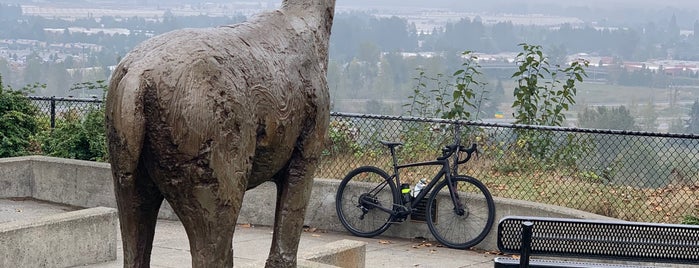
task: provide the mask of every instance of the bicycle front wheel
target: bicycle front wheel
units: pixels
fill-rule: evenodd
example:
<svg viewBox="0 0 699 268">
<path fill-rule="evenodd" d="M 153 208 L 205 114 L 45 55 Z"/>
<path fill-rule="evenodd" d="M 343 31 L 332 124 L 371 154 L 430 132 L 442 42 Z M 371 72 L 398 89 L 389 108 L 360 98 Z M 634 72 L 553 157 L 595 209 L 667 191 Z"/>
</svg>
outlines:
<svg viewBox="0 0 699 268">
<path fill-rule="evenodd" d="M 339 186 L 336 197 L 336 210 L 340 221 L 345 228 L 354 235 L 362 237 L 372 237 L 383 233 L 390 225 L 394 218 L 392 213 L 393 205 L 397 203 L 399 196 L 395 184 L 386 172 L 376 167 L 368 166 L 364 166 L 351 171 L 342 181 Z"/>
<path fill-rule="evenodd" d="M 495 216 L 495 207 L 493 199 L 486 186 L 476 179 L 469 176 L 459 176 L 451 179 L 457 190 L 454 194 L 456 204 L 451 197 L 447 179 L 443 181 L 435 187 L 427 201 L 427 224 L 434 237 L 441 243 L 451 248 L 466 249 L 474 246 L 484 239 L 492 227 Z"/>
</svg>

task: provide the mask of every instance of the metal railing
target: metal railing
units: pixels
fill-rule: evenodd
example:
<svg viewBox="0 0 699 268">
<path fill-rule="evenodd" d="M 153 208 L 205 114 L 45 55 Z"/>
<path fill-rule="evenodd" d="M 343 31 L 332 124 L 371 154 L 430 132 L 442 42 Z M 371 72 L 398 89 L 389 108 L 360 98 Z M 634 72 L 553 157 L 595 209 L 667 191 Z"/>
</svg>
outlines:
<svg viewBox="0 0 699 268">
<path fill-rule="evenodd" d="M 379 144 L 378 140 L 400 141 L 405 144 L 397 149 L 401 162 L 429 160 L 439 156 L 441 147 L 453 141 L 455 135 L 461 135 L 462 144 L 478 143 L 480 156 L 460 167 L 461 173 L 476 177 L 486 184 L 494 196 L 558 205 L 627 220 L 678 223 L 686 216 L 699 215 L 699 135 L 657 133 L 518 125 L 405 117 L 333 113 L 326 146 L 317 176 L 340 179 L 353 168 L 364 165 L 374 165 L 390 170 L 390 158 L 388 150 Z M 431 178 L 434 171 L 417 169 L 401 177 L 412 177 L 416 181 L 421 177 Z M 461 129 L 461 133 L 453 133 L 453 129 Z M 453 128 L 454 124 L 461 124 L 461 128 Z"/>
<path fill-rule="evenodd" d="M 103 100 L 95 98 L 74 98 L 54 97 L 30 96 L 29 97 L 41 112 L 49 116 L 50 124 L 51 129 L 55 128 L 57 118 L 70 114 L 81 116 L 88 112 L 92 108 L 100 108 Z"/>
<path fill-rule="evenodd" d="M 390 156 L 388 150 L 377 141 L 384 140 L 404 142 L 397 152 L 400 162 L 431 160 L 439 156 L 443 146 L 454 141 L 455 135 L 460 135 L 463 144 L 478 143 L 479 156 L 460 167 L 460 173 L 476 177 L 486 184 L 494 196 L 524 200 L 562 206 L 627 220 L 678 223 L 686 216 L 699 216 L 699 135 L 657 133 L 519 125 L 408 117 L 338 113 L 332 113 L 325 147 L 315 177 L 341 179 L 354 168 L 365 165 L 373 165 L 390 170 Z M 31 98 L 52 119 L 52 123 L 64 113 L 85 113 L 90 109 L 102 105 L 99 99 Z M 431 178 L 435 171 L 422 167 L 402 172 L 401 178 L 416 181 L 423 177 Z M 454 133 L 454 129 L 460 129 L 459 133 Z"/>
</svg>

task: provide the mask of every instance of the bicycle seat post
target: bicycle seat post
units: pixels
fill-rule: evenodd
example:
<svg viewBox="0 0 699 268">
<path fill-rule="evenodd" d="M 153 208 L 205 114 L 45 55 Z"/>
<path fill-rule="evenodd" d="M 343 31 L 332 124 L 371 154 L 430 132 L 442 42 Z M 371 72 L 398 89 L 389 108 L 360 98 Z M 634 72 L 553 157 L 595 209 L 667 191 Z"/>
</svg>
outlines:
<svg viewBox="0 0 699 268">
<path fill-rule="evenodd" d="M 402 143 L 396 142 L 380 141 L 380 143 L 386 146 L 390 149 L 390 152 L 392 157 L 394 173 L 397 177 L 398 175 L 398 164 L 395 147 L 402 145 Z"/>
<path fill-rule="evenodd" d="M 392 157 L 394 172 L 394 174 L 396 174 L 398 173 L 398 169 L 397 167 L 398 165 L 397 158 L 395 150 L 395 146 L 389 146 Z"/>
</svg>

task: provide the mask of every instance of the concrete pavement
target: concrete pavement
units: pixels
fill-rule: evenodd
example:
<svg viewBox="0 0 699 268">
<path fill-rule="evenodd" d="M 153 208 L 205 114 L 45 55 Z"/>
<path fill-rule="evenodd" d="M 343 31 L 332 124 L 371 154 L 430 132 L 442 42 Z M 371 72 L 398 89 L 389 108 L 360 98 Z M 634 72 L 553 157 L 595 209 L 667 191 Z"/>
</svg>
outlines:
<svg viewBox="0 0 699 268">
<path fill-rule="evenodd" d="M 347 239 L 366 242 L 366 267 L 484 267 L 493 267 L 493 261 L 494 255 L 483 252 L 467 250 L 457 250 L 438 246 L 434 243 L 421 241 L 387 237 L 365 238 L 356 237 L 344 232 L 328 232 L 312 228 L 308 228 L 303 232 L 299 247 L 299 255 L 306 254 L 311 249 L 333 242 Z M 154 242 L 151 267 L 170 268 L 191 267 L 191 259 L 187 237 L 183 227 L 179 221 L 159 220 L 157 226 Z M 265 260 L 268 254 L 271 243 L 272 231 L 271 226 L 237 225 L 233 243 L 234 247 L 234 262 L 236 266 L 254 266 Z M 74 207 L 28 199 L 0 199 L 0 223 L 20 219 L 32 218 L 74 210 Z M 107 268 L 123 267 L 123 259 L 120 235 L 117 235 L 117 260 L 108 262 L 89 265 L 82 267 Z"/>
<path fill-rule="evenodd" d="M 478 268 L 493 267 L 493 254 L 468 250 L 458 250 L 437 246 L 431 243 L 414 240 L 399 239 L 387 237 L 380 237 L 368 239 L 353 236 L 348 233 L 329 232 L 307 228 L 302 235 L 299 247 L 299 255 L 306 253 L 306 249 L 317 247 L 332 242 L 347 239 L 366 242 L 366 267 L 471 267 Z M 157 226 L 151 263 L 151 267 L 166 267 L 170 268 L 191 267 L 191 259 L 189 251 L 189 247 L 183 226 L 177 221 L 160 220 Z M 233 239 L 234 251 L 234 262 L 236 266 L 243 266 L 253 264 L 266 259 L 271 244 L 272 228 L 265 226 L 238 225 Z M 97 268 L 121 268 L 123 263 L 120 240 L 119 242 L 118 251 L 118 257 L 117 261 L 86 266 Z"/>
</svg>

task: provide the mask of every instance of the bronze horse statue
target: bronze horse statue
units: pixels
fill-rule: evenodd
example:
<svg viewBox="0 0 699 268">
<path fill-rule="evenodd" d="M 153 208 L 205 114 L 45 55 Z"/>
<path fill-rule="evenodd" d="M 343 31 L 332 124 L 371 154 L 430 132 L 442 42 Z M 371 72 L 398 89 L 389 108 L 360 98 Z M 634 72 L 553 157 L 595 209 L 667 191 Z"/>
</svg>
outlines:
<svg viewBox="0 0 699 268">
<path fill-rule="evenodd" d="M 110 80 L 106 104 L 106 120 L 108 144 L 124 249 L 124 267 L 148 267 L 158 212 L 163 200 L 167 200 L 181 221 L 188 235 L 193 267 L 229 267 L 233 265 L 232 238 L 245 191 L 271 180 L 277 184 L 277 198 L 272 245 L 266 267 L 296 267 L 296 257 L 306 208 L 312 187 L 312 180 L 329 120 L 329 96 L 326 78 L 329 39 L 334 13 L 335 0 L 284 0 L 279 10 L 262 14 L 245 23 L 214 28 L 177 30 L 149 39 L 135 48 L 116 67 Z"/>
</svg>

